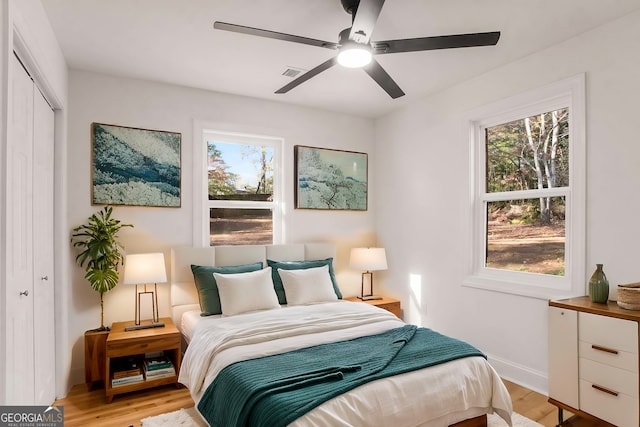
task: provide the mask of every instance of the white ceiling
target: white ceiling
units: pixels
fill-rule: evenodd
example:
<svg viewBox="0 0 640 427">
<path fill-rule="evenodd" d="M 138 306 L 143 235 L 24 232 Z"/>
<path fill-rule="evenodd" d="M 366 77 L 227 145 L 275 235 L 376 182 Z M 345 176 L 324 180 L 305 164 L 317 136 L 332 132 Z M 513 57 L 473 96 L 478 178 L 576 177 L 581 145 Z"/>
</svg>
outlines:
<svg viewBox="0 0 640 427">
<path fill-rule="evenodd" d="M 393 101 L 363 70 L 334 67 L 309 80 L 286 94 L 278 95 L 273 92 L 292 80 L 281 74 L 289 67 L 311 69 L 335 55 L 335 51 L 316 47 L 217 30 L 213 30 L 213 21 L 221 21 L 336 42 L 340 31 L 350 26 L 351 18 L 342 8 L 339 0 L 41 0 L 70 68 L 80 69 L 279 101 L 368 117 L 379 117 L 422 97 L 555 44 L 640 8 L 640 1 L 636 0 L 386 0 L 371 40 L 382 40 L 501 30 L 498 46 L 382 55 L 375 57 L 407 95 Z"/>
</svg>

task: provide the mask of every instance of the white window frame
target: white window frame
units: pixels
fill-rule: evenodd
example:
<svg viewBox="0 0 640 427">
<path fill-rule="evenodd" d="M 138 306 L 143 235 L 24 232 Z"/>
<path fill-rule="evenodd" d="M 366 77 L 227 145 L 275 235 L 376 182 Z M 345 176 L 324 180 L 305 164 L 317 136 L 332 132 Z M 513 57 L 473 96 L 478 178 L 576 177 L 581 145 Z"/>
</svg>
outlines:
<svg viewBox="0 0 640 427">
<path fill-rule="evenodd" d="M 194 188 L 193 203 L 194 222 L 193 233 L 193 241 L 194 247 L 210 247 L 210 232 L 209 209 L 217 208 L 272 209 L 273 236 L 273 244 L 281 244 L 284 240 L 283 210 L 282 195 L 283 180 L 282 155 L 284 140 L 279 137 L 221 130 L 217 130 L 215 126 L 209 126 L 196 122 L 194 126 L 193 175 Z M 207 160 L 208 154 L 207 143 L 213 136 L 225 142 L 253 145 L 265 145 L 273 148 L 273 175 L 274 179 L 273 200 L 265 202 L 261 201 L 208 200 L 208 165 Z"/>
<path fill-rule="evenodd" d="M 468 234 L 471 238 L 467 259 L 467 276 L 462 285 L 542 299 L 553 299 L 584 295 L 586 286 L 585 257 L 585 210 L 586 154 L 585 75 L 581 74 L 480 108 L 469 113 L 465 119 L 470 129 L 469 138 L 471 158 L 470 187 L 470 205 L 471 219 Z M 499 193 L 486 193 L 486 162 L 486 128 L 565 107 L 569 108 L 569 187 Z M 485 267 L 486 249 L 486 203 L 504 199 L 506 193 L 511 201 L 542 196 L 564 196 L 566 204 L 565 221 L 565 276 L 557 276 Z"/>
</svg>

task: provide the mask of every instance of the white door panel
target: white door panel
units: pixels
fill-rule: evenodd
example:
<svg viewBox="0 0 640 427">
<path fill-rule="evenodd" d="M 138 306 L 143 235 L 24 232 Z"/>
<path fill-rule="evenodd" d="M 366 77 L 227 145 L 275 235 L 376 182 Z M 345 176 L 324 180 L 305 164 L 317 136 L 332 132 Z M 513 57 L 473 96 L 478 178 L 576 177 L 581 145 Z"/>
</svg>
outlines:
<svg viewBox="0 0 640 427">
<path fill-rule="evenodd" d="M 54 147 L 54 113 L 40 92 L 36 89 L 34 95 L 34 171 L 33 232 L 35 240 L 33 249 L 34 257 L 33 281 L 34 293 L 33 304 L 35 365 L 34 372 L 35 405 L 50 405 L 55 399 L 55 356 L 54 299 L 53 209 L 54 203 L 53 169 Z"/>
<path fill-rule="evenodd" d="M 7 147 L 8 191 L 7 216 L 8 223 L 7 232 L 7 270 L 8 275 L 7 286 L 7 353 L 7 375 L 8 389 L 6 394 L 7 404 L 28 404 L 33 402 L 34 372 L 33 323 L 33 231 L 32 227 L 33 197 L 33 83 L 17 59 L 13 57 L 12 69 L 13 75 L 12 83 L 10 140 Z"/>
</svg>

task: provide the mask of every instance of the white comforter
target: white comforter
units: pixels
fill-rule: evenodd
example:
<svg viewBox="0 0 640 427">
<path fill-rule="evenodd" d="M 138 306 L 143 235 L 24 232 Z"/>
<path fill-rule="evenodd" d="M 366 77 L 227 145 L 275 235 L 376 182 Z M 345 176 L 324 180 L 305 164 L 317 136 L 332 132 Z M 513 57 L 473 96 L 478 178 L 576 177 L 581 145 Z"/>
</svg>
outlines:
<svg viewBox="0 0 640 427">
<path fill-rule="evenodd" d="M 484 358 L 471 357 L 400 375 L 371 382 L 326 402 L 291 424 L 296 427 L 311 426 L 359 426 L 392 425 L 396 427 L 445 426 L 486 413 L 496 412 L 511 426 L 511 399 L 501 380 Z M 188 387 L 195 402 L 199 401 L 206 388 L 223 368 L 235 362 L 298 349 L 314 345 L 380 333 L 390 329 L 402 326 L 403 322 L 387 311 L 366 304 L 341 302 L 291 307 L 213 319 L 203 318 L 196 327 L 181 366 L 179 381 Z"/>
</svg>

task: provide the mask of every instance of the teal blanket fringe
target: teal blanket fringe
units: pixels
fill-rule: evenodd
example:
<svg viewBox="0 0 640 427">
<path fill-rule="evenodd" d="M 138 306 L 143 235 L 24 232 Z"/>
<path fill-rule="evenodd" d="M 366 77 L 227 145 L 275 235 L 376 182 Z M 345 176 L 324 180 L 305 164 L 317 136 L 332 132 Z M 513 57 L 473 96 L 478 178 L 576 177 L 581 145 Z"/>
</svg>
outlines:
<svg viewBox="0 0 640 427">
<path fill-rule="evenodd" d="M 419 369 L 462 358 L 474 356 L 487 357 L 470 344 L 443 335 L 429 329 L 407 325 L 383 333 L 334 343 L 324 344 L 289 352 L 235 363 L 224 368 L 206 390 L 197 408 L 212 427 L 233 426 L 272 427 L 285 426 L 324 402 L 370 381 Z"/>
</svg>

